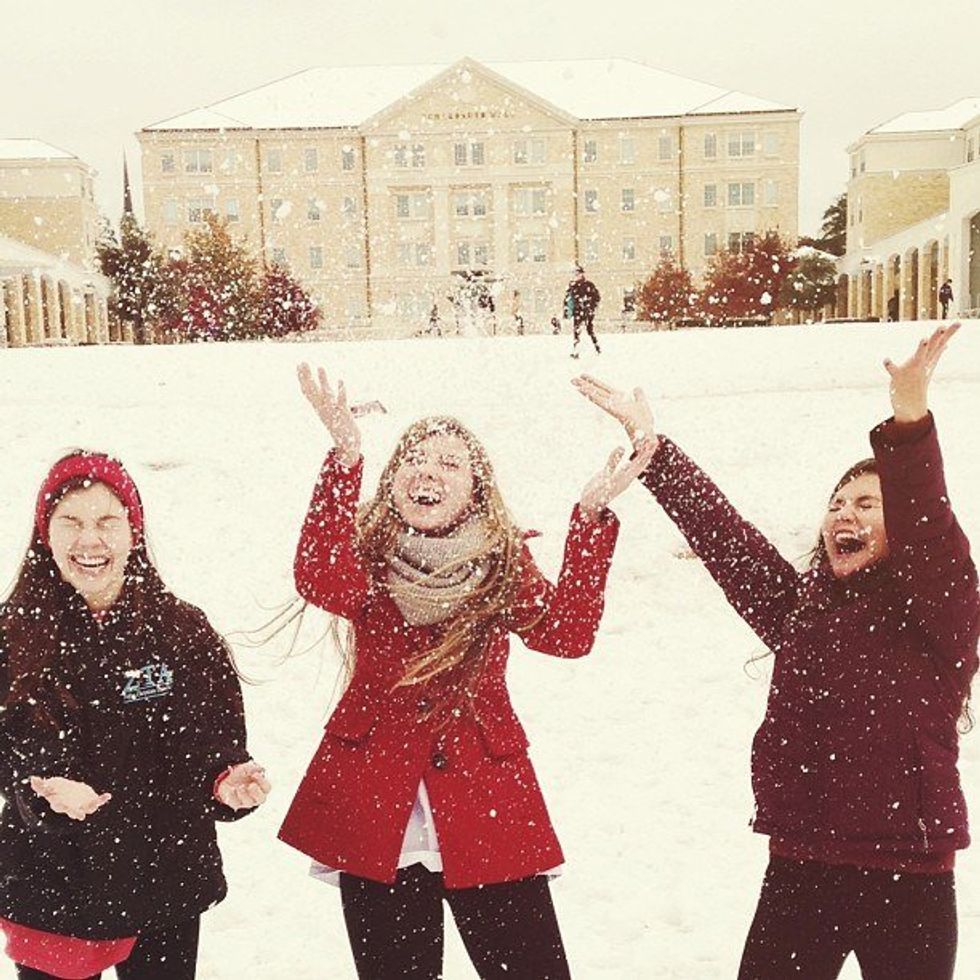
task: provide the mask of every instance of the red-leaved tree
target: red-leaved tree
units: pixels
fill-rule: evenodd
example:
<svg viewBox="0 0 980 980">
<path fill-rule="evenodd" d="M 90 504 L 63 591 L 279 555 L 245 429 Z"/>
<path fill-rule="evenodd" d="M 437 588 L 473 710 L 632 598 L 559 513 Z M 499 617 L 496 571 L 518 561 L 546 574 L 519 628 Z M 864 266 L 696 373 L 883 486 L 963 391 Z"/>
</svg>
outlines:
<svg viewBox="0 0 980 980">
<path fill-rule="evenodd" d="M 697 294 L 689 271 L 679 266 L 671 254 L 662 257 L 650 276 L 640 287 L 637 297 L 637 319 L 662 324 L 667 324 L 689 315 L 697 302 Z"/>
</svg>

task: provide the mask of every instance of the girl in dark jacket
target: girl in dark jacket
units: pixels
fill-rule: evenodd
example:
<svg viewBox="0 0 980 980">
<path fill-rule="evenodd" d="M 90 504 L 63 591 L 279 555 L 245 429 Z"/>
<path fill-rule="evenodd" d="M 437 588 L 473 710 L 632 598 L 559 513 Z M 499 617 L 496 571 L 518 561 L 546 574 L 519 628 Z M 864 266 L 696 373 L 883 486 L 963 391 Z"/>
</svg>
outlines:
<svg viewBox="0 0 980 980">
<path fill-rule="evenodd" d="M 628 395 L 585 376 L 574 382 L 582 394 L 625 424 L 636 445 L 654 443 L 654 456 L 642 479 L 683 533 L 736 610 L 776 655 L 766 714 L 753 742 L 754 830 L 770 836 L 770 862 L 743 955 L 740 980 L 831 980 L 853 950 L 867 980 L 949 980 L 953 974 L 957 933 L 953 871 L 955 851 L 969 844 L 966 809 L 957 769 L 958 720 L 965 715 L 971 680 L 976 672 L 980 611 L 976 568 L 947 496 L 936 428 L 927 404 L 928 381 L 957 324 L 936 330 L 903 365 L 887 361 L 893 416 L 870 433 L 874 456 L 847 470 L 830 497 L 814 558 L 800 574 L 725 499 L 706 475 L 667 438 L 658 436 L 641 390 Z"/>
<path fill-rule="evenodd" d="M 147 551 L 141 498 L 121 463 L 101 453 L 74 452 L 55 463 L 38 494 L 33 538 L 9 598 L 0 610 L 0 790 L 7 801 L 0 816 L 0 924 L 21 978 L 84 978 L 116 964 L 117 976 L 131 980 L 184 980 L 195 975 L 200 913 L 223 898 L 226 890 L 215 834 L 215 820 L 233 820 L 263 801 L 270 785 L 247 753 L 241 691 L 227 648 L 201 611 L 177 599 L 165 588 Z"/>
<path fill-rule="evenodd" d="M 443 902 L 448 903 L 477 972 L 487 980 L 567 980 L 569 973 L 547 880 L 564 860 L 528 755 L 528 739 L 510 704 L 505 677 L 512 631 L 531 649 L 567 659 L 589 654 L 602 613 L 604 586 L 619 526 L 607 506 L 647 464 L 643 455 L 619 468 L 620 450 L 586 487 L 572 514 L 558 585 L 545 581 L 501 498 L 486 452 L 469 430 L 448 416 L 423 419 L 407 428 L 380 478 L 378 489 L 358 508 L 362 467 L 359 433 L 341 384 L 335 395 L 322 370 L 317 379 L 304 364 L 299 371 L 303 390 L 335 443 L 320 473 L 294 560 L 297 589 L 306 600 L 352 622 L 353 660 L 349 683 L 285 818 L 279 837 L 314 859 L 316 876 L 338 881 L 357 974 L 365 980 L 435 980 L 442 975 Z"/>
</svg>

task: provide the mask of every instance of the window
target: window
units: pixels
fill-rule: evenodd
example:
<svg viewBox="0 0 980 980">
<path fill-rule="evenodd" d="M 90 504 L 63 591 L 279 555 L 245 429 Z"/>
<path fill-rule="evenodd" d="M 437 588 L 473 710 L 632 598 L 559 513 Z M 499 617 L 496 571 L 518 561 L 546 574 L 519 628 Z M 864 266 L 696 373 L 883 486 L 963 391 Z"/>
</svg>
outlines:
<svg viewBox="0 0 980 980">
<path fill-rule="evenodd" d="M 453 213 L 458 217 L 472 216 L 477 217 L 485 216 L 487 212 L 487 201 L 486 192 L 482 191 L 464 192 L 455 194 L 453 198 Z"/>
<path fill-rule="evenodd" d="M 539 216 L 546 214 L 546 193 L 545 188 L 514 188 L 514 212 L 520 216 Z"/>
<path fill-rule="evenodd" d="M 754 241 L 754 234 L 751 232 L 733 232 L 728 234 L 728 251 L 734 253 L 741 253 L 750 250 Z"/>
<path fill-rule="evenodd" d="M 178 202 L 174 199 L 168 199 L 163 202 L 163 214 L 164 222 L 169 225 L 174 225 L 178 223 Z"/>
<path fill-rule="evenodd" d="M 599 211 L 598 191 L 593 189 L 584 190 L 584 208 L 587 213 L 595 213 Z"/>
<path fill-rule="evenodd" d="M 778 134 L 769 132 L 764 134 L 763 139 L 763 152 L 766 157 L 775 157 L 779 155 L 780 151 L 780 138 Z"/>
<path fill-rule="evenodd" d="M 485 161 L 484 144 L 481 142 L 458 142 L 454 144 L 454 162 L 456 166 L 482 166 Z"/>
<path fill-rule="evenodd" d="M 288 215 L 290 209 L 281 198 L 273 198 L 270 202 L 270 213 L 272 221 L 277 223 L 285 219 Z"/>
<path fill-rule="evenodd" d="M 408 166 L 408 145 L 400 144 L 394 147 L 393 154 L 393 161 L 396 167 L 404 168 Z"/>
<path fill-rule="evenodd" d="M 308 200 L 307 217 L 310 222 L 317 222 L 321 220 L 321 204 L 316 198 Z"/>
<path fill-rule="evenodd" d="M 717 206 L 717 184 L 705 184 L 703 191 L 703 203 L 705 208 L 712 208 Z"/>
<path fill-rule="evenodd" d="M 659 212 L 664 213 L 670 213 L 673 209 L 671 191 L 665 188 L 661 188 L 654 192 L 654 197 L 657 202 Z"/>
<path fill-rule="evenodd" d="M 770 179 L 765 181 L 764 186 L 764 204 L 767 206 L 774 206 L 778 205 L 778 182 Z"/>
<path fill-rule="evenodd" d="M 351 196 L 344 196 L 342 200 L 341 211 L 342 215 L 350 217 L 356 216 L 357 212 L 357 204 L 355 198 Z"/>
<path fill-rule="evenodd" d="M 355 152 L 353 147 L 346 146 L 341 149 L 341 169 L 344 171 L 353 171 L 355 168 Z"/>
<path fill-rule="evenodd" d="M 622 296 L 622 310 L 623 314 L 634 314 L 636 305 L 636 291 L 635 287 L 623 287 Z"/>
<path fill-rule="evenodd" d="M 234 150 L 230 149 L 225 152 L 219 168 L 224 174 L 233 174 L 237 173 L 242 159 L 240 154 Z"/>
<path fill-rule="evenodd" d="M 318 169 L 318 152 L 316 147 L 308 147 L 304 149 L 304 168 L 307 173 L 315 173 Z"/>
<path fill-rule="evenodd" d="M 747 182 L 745 183 L 728 183 L 728 206 L 752 206 L 755 202 L 755 183 Z"/>
<path fill-rule="evenodd" d="M 718 247 L 717 234 L 712 232 L 704 234 L 704 256 L 709 257 L 716 255 L 718 251 Z"/>
<path fill-rule="evenodd" d="M 360 247 L 354 246 L 348 246 L 345 250 L 345 266 L 349 269 L 359 269 L 361 266 L 361 260 L 362 256 Z"/>
<path fill-rule="evenodd" d="M 717 156 L 717 134 L 709 133 L 704 135 L 704 145 L 703 154 L 705 159 L 715 159 Z"/>
<path fill-rule="evenodd" d="M 282 173 L 283 167 L 282 149 L 274 148 L 270 148 L 265 151 L 265 168 L 266 172 L 276 174 Z"/>
<path fill-rule="evenodd" d="M 213 173 L 212 153 L 210 149 L 193 149 L 184 152 L 184 168 L 186 173 Z"/>
<path fill-rule="evenodd" d="M 583 144 L 583 163 L 589 164 L 597 162 L 597 142 L 593 139 L 585 140 Z"/>
<path fill-rule="evenodd" d="M 197 224 L 203 223 L 207 214 L 213 214 L 215 209 L 213 197 L 206 199 L 189 199 L 187 203 L 188 223 Z"/>
<path fill-rule="evenodd" d="M 850 161 L 850 174 L 852 179 L 857 176 L 857 154 L 851 156 Z"/>
<path fill-rule="evenodd" d="M 860 173 L 865 173 L 866 167 L 865 152 L 862 150 L 859 155 L 859 169 Z"/>
<path fill-rule="evenodd" d="M 659 250 L 662 255 L 672 253 L 673 249 L 673 241 L 671 235 L 659 235 Z"/>
<path fill-rule="evenodd" d="M 634 164 L 636 159 L 635 148 L 635 140 L 631 137 L 620 137 L 619 142 L 619 159 L 621 164 Z"/>
<path fill-rule="evenodd" d="M 397 245 L 398 263 L 404 267 L 423 266 L 431 264 L 432 248 L 429 242 L 402 242 Z"/>
<path fill-rule="evenodd" d="M 311 246 L 309 249 L 309 263 L 311 269 L 322 269 L 323 265 L 323 251 L 321 246 Z"/>
<path fill-rule="evenodd" d="M 396 217 L 407 219 L 426 219 L 430 217 L 430 200 L 427 192 L 417 192 L 396 195 Z"/>
<path fill-rule="evenodd" d="M 541 139 L 524 139 L 513 142 L 513 163 L 518 164 L 544 164 L 546 157 L 545 141 Z"/>
<path fill-rule="evenodd" d="M 236 222 L 240 220 L 239 200 L 235 199 L 227 199 L 225 203 L 225 213 L 226 217 L 229 222 Z"/>
<path fill-rule="evenodd" d="M 282 267 L 286 267 L 287 262 L 285 249 L 276 247 L 278 248 L 272 248 L 271 257 L 272 264 Z"/>
<path fill-rule="evenodd" d="M 972 138 L 967 141 L 966 156 L 966 162 L 968 163 L 974 161 L 974 142 Z"/>
<path fill-rule="evenodd" d="M 411 166 L 414 168 L 423 168 L 425 165 L 425 148 L 423 144 L 413 144 L 411 148 Z"/>
<path fill-rule="evenodd" d="M 729 157 L 749 157 L 755 154 L 756 137 L 754 132 L 748 131 L 730 133 L 728 139 L 728 153 Z"/>
<path fill-rule="evenodd" d="M 584 258 L 587 263 L 599 261 L 600 251 L 599 241 L 597 237 L 590 237 L 584 241 Z"/>
<path fill-rule="evenodd" d="M 464 267 L 468 267 L 470 263 L 470 242 L 457 242 L 456 253 L 457 251 L 456 262 L 457 266 Z"/>
<path fill-rule="evenodd" d="M 622 242 L 622 257 L 623 261 L 634 261 L 636 258 L 636 246 L 634 238 L 625 238 Z"/>
<path fill-rule="evenodd" d="M 658 140 L 658 159 L 661 161 L 670 161 L 673 157 L 672 137 L 668 136 L 660 136 Z"/>
<path fill-rule="evenodd" d="M 635 190 L 632 188 L 623 188 L 621 194 L 621 210 L 624 212 L 631 212 L 635 211 Z"/>
<path fill-rule="evenodd" d="M 432 254 L 432 246 L 428 243 L 416 243 L 416 264 L 420 266 L 425 266 L 431 264 Z"/>
<path fill-rule="evenodd" d="M 533 262 L 538 263 L 547 261 L 547 250 L 548 244 L 546 238 L 537 238 L 524 239 L 520 238 L 516 240 L 516 261 L 520 263 Z"/>
<path fill-rule="evenodd" d="M 171 152 L 162 153 L 161 160 L 161 172 L 166 173 L 174 173 L 176 168 L 174 154 Z"/>
<path fill-rule="evenodd" d="M 474 243 L 473 248 L 473 265 L 485 267 L 489 265 L 489 244 L 484 241 L 479 241 Z"/>
</svg>

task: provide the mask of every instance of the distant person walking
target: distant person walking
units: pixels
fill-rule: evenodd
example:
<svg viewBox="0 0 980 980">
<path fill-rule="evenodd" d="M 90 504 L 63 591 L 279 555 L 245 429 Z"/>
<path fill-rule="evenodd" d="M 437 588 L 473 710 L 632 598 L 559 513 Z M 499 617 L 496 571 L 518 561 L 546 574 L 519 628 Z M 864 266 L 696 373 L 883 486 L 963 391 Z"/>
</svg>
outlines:
<svg viewBox="0 0 980 980">
<path fill-rule="evenodd" d="M 953 295 L 951 279 L 947 278 L 940 287 L 938 295 L 939 301 L 941 305 L 941 318 L 947 319 L 949 305 L 953 300 Z"/>
<path fill-rule="evenodd" d="M 890 322 L 897 322 L 899 319 L 899 309 L 900 305 L 899 296 L 897 289 L 887 303 L 887 320 Z"/>
<path fill-rule="evenodd" d="M 601 296 L 595 284 L 586 278 L 584 271 L 580 265 L 576 265 L 574 277 L 569 284 L 564 299 L 564 318 L 571 318 L 573 322 L 573 351 L 571 356 L 576 359 L 579 355 L 577 350 L 583 325 L 595 346 L 596 354 L 601 352 L 594 330 L 594 318 Z"/>
</svg>

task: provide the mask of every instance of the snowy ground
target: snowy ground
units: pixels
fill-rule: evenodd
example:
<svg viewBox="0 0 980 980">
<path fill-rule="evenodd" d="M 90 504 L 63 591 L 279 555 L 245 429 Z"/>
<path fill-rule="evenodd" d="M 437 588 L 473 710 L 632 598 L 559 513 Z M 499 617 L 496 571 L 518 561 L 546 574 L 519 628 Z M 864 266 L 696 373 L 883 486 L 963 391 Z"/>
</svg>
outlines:
<svg viewBox="0 0 980 980">
<path fill-rule="evenodd" d="M 517 520 L 545 533 L 533 546 L 545 570 L 556 572 L 569 509 L 583 484 L 617 442 L 618 430 L 575 393 L 567 381 L 580 367 L 624 385 L 642 384 L 651 396 L 661 427 L 702 463 L 741 508 L 793 558 L 809 549 L 830 485 L 848 464 L 868 454 L 867 430 L 889 412 L 882 357 L 904 357 L 929 324 L 825 326 L 604 337 L 604 354 L 570 361 L 568 336 L 358 343 L 0 351 L 0 584 L 8 583 L 27 542 L 34 492 L 48 464 L 69 446 L 104 447 L 126 460 L 144 493 L 150 539 L 165 579 L 227 632 L 254 626 L 292 593 L 290 558 L 315 473 L 328 442 L 298 391 L 292 369 L 304 356 L 346 379 L 354 400 L 381 398 L 390 413 L 363 421 L 368 484 L 375 479 L 402 426 L 423 413 L 456 413 L 486 441 Z M 576 978 L 733 978 L 766 861 L 766 839 L 750 833 L 749 743 L 763 712 L 767 677 L 742 667 L 761 645 L 733 614 L 698 563 L 674 556 L 681 539 L 638 485 L 615 506 L 624 524 L 609 586 L 607 613 L 592 657 L 567 663 L 516 649 L 510 679 L 514 700 L 532 740 L 532 753 L 568 862 L 553 891 Z M 275 794 L 257 815 L 221 831 L 231 896 L 203 920 L 201 978 L 303 980 L 354 977 L 335 889 L 308 879 L 306 859 L 274 840 L 279 821 L 316 743 L 333 697 L 337 660 L 329 651 L 275 666 L 272 655 L 239 649 L 242 667 L 266 680 L 246 690 L 252 749 L 276 782 Z M 980 544 L 980 431 L 970 417 L 980 403 L 980 322 L 968 322 L 951 347 L 934 383 L 933 402 L 944 443 L 952 498 L 970 537 Z M 959 977 L 980 977 L 980 853 L 963 852 L 957 866 L 961 927 Z M 964 739 L 962 768 L 967 792 L 980 822 L 980 729 Z M 457 938 L 451 933 L 445 962 L 448 980 L 474 976 Z M 851 961 L 842 976 L 859 976 Z M 14 976 L 4 961 L 0 978 Z"/>
</svg>

